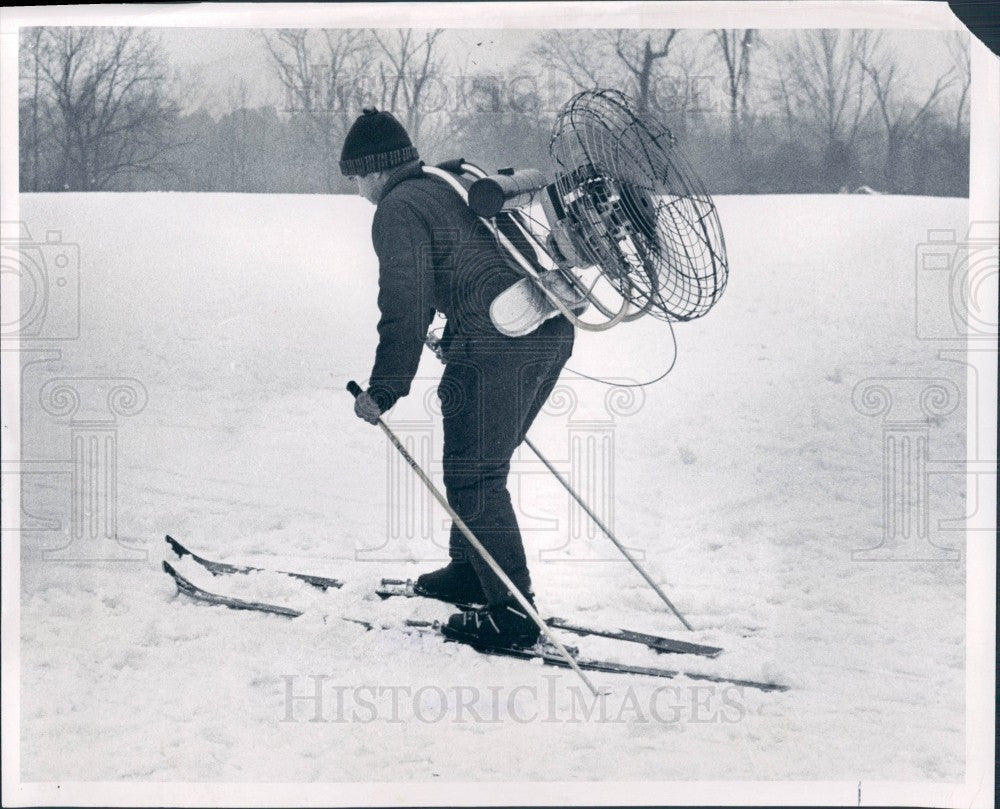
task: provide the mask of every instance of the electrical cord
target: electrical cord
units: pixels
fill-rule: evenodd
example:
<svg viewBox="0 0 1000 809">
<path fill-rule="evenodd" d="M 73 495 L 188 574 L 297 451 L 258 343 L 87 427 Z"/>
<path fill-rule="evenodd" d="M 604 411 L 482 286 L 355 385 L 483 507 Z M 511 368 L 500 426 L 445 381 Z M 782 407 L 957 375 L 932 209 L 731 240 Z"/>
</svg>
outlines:
<svg viewBox="0 0 1000 809">
<path fill-rule="evenodd" d="M 564 367 L 564 371 L 574 374 L 579 377 L 602 384 L 614 387 L 629 388 L 645 387 L 656 383 L 662 380 L 671 373 L 676 363 L 678 354 L 676 337 L 672 323 L 668 321 L 673 349 L 673 355 L 670 363 L 666 370 L 658 376 L 648 381 L 635 383 L 620 383 L 586 374 L 569 367 Z"/>
<path fill-rule="evenodd" d="M 667 369 L 655 378 L 643 382 L 631 383 L 621 383 L 587 374 L 567 366 L 562 370 L 584 379 L 613 387 L 628 388 L 636 388 L 649 386 L 661 381 L 669 375 L 675 366 L 678 355 L 676 337 L 672 322 L 667 321 L 670 332 L 673 349 L 673 355 Z M 425 339 L 425 344 L 433 351 L 440 361 L 444 362 L 444 358 L 441 352 L 439 344 L 443 327 L 435 329 L 431 329 Z"/>
</svg>

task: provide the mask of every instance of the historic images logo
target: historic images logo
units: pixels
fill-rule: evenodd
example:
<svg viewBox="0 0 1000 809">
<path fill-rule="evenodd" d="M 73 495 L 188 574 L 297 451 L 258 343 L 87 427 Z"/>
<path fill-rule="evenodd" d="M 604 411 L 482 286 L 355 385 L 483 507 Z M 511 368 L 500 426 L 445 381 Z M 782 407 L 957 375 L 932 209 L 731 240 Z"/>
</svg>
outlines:
<svg viewBox="0 0 1000 809">
<path fill-rule="evenodd" d="M 593 696 L 574 683 L 562 683 L 563 675 L 542 675 L 545 685 L 485 686 L 480 684 L 440 685 L 390 684 L 340 685 L 333 676 L 318 674 L 306 675 L 284 674 L 280 723 L 374 724 L 506 724 L 653 724 L 679 732 L 685 724 L 736 724 L 753 713 L 745 698 L 745 689 L 737 685 L 702 684 L 685 686 L 665 685 L 652 688 L 629 687 Z"/>
<path fill-rule="evenodd" d="M 35 241 L 24 223 L 3 222 L 0 226 L 0 274 L 4 299 L 18 301 L 19 306 L 12 306 L 0 324 L 0 340 L 74 340 L 80 335 L 80 261 L 78 244 L 64 242 L 60 231 L 47 231 L 44 241 Z"/>
<path fill-rule="evenodd" d="M 964 239 L 953 230 L 930 230 L 925 241 L 916 247 L 916 334 L 922 340 L 943 340 L 996 341 L 998 334 L 997 309 L 999 268 L 997 246 L 999 222 L 972 222 Z"/>
<path fill-rule="evenodd" d="M 119 561 L 125 559 L 145 559 L 146 551 L 120 543 L 117 531 L 117 507 L 120 418 L 134 416 L 146 408 L 147 392 L 141 381 L 128 377 L 90 376 L 52 376 L 39 371 L 39 366 L 63 361 L 64 342 L 80 339 L 81 271 L 79 245 L 64 241 L 59 231 L 47 231 L 44 241 L 35 241 L 24 222 L 4 222 L 0 234 L 4 297 L 18 305 L 5 308 L 0 337 L 6 361 L 17 362 L 20 381 L 21 428 L 17 458 L 6 452 L 2 464 L 3 476 L 15 476 L 20 506 L 15 527 L 5 518 L 3 531 L 15 531 L 32 543 L 27 552 L 52 561 Z M 67 424 L 69 452 L 60 458 L 50 456 L 55 424 Z M 42 457 L 30 457 L 43 445 Z"/>
<path fill-rule="evenodd" d="M 853 403 L 859 413 L 883 417 L 882 446 L 883 536 L 878 547 L 853 551 L 852 557 L 859 560 L 956 560 L 961 556 L 958 550 L 941 548 L 933 544 L 929 509 L 928 474 L 934 471 L 935 462 L 930 459 L 930 427 L 932 419 L 940 419 L 954 411 L 960 400 L 959 388 L 947 378 L 926 378 L 884 377 L 861 380 L 854 388 Z"/>
<path fill-rule="evenodd" d="M 925 241 L 917 245 L 915 259 L 915 330 L 919 340 L 942 342 L 939 359 L 963 365 L 968 387 L 966 401 L 970 433 L 967 437 L 968 458 L 936 458 L 931 451 L 932 427 L 938 425 L 962 403 L 962 392 L 952 380 L 941 377 L 883 377 L 864 379 L 855 386 L 851 399 L 857 412 L 882 419 L 882 447 L 883 535 L 878 547 L 855 550 L 852 557 L 861 560 L 960 560 L 961 551 L 935 545 L 935 536 L 946 530 L 956 536 L 983 529 L 977 526 L 980 486 L 995 485 L 997 459 L 979 457 L 978 437 L 983 430 L 977 362 L 996 362 L 998 253 L 998 222 L 973 222 L 963 239 L 953 230 L 930 230 Z M 932 520 L 929 507 L 930 483 L 935 475 L 962 475 L 968 483 L 967 512 L 962 518 Z"/>
</svg>

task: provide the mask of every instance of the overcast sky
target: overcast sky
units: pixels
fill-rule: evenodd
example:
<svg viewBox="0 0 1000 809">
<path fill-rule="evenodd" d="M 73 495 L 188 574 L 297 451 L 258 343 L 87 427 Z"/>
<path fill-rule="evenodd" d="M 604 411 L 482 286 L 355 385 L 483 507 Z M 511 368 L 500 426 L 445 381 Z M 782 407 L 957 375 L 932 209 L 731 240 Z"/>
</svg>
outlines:
<svg viewBox="0 0 1000 809">
<path fill-rule="evenodd" d="M 236 82 L 244 80 L 250 89 L 250 103 L 254 105 L 280 104 L 282 95 L 269 63 L 270 58 L 258 29 L 159 28 L 165 50 L 174 66 L 186 72 L 195 71 L 200 77 L 204 91 L 199 101 L 217 113 L 226 109 L 228 89 Z M 516 65 L 519 56 L 528 44 L 544 32 L 537 30 L 482 30 L 454 29 L 446 31 L 441 40 L 442 51 L 453 64 L 467 65 L 469 69 L 500 70 Z M 896 49 L 906 81 L 918 92 L 933 85 L 935 79 L 950 66 L 950 58 L 942 33 L 931 31 L 884 31 L 885 39 Z M 791 35 L 786 29 L 761 32 L 770 42 Z M 691 31 L 692 38 L 705 33 Z"/>
</svg>

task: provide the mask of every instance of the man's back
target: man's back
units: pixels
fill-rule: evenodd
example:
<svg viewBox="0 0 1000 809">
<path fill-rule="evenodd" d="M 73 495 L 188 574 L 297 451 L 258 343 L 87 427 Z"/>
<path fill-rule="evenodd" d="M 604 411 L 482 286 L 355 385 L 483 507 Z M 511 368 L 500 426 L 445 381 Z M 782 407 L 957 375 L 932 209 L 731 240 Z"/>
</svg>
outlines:
<svg viewBox="0 0 1000 809">
<path fill-rule="evenodd" d="M 456 191 L 443 180 L 423 171 L 418 163 L 402 168 L 390 177 L 379 202 L 373 226 L 373 240 L 381 260 L 383 251 L 390 255 L 408 251 L 414 256 L 412 265 L 420 270 L 424 287 L 422 301 L 448 318 L 450 334 L 499 335 L 489 318 L 489 306 L 496 297 L 522 277 L 489 230 L 471 211 Z"/>
<path fill-rule="evenodd" d="M 443 180 L 424 173 L 418 162 L 398 167 L 388 178 L 380 196 L 372 227 L 372 241 L 379 259 L 379 342 L 369 385 L 383 412 L 407 392 L 418 365 L 424 338 L 436 310 L 449 319 L 443 347 L 446 353 L 452 342 L 467 337 L 485 337 L 506 340 L 494 326 L 489 315 L 491 302 L 522 277 L 484 224 L 471 212 L 463 199 Z"/>
</svg>

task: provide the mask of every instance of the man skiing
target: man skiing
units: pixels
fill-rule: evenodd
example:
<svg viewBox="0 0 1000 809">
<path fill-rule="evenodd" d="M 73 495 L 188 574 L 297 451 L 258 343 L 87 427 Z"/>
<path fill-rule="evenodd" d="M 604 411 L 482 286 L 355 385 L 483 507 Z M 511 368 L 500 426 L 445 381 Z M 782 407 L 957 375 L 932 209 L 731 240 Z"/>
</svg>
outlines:
<svg viewBox="0 0 1000 809">
<path fill-rule="evenodd" d="M 371 235 L 379 263 L 379 341 L 367 390 L 356 397 L 355 414 L 372 424 L 408 392 L 419 362 L 427 330 L 436 310 L 448 318 L 439 350 L 446 366 L 438 388 L 444 427 L 443 468 L 448 502 L 527 599 L 532 600 L 531 582 L 522 541 L 507 485 L 511 459 L 547 398 L 573 348 L 573 327 L 562 315 L 547 320 L 528 336 L 513 338 L 502 335 L 489 319 L 490 302 L 522 277 L 486 227 L 447 183 L 424 172 L 417 152 L 403 126 L 391 114 L 366 108 L 347 133 L 339 165 L 344 175 L 355 178 L 360 194 L 377 206 Z M 452 602 L 486 604 L 484 609 L 464 611 L 451 616 L 444 630 L 451 637 L 484 646 L 532 645 L 540 630 L 455 525 L 451 527 L 448 566 L 419 577 L 416 586 L 422 594 Z"/>
</svg>

